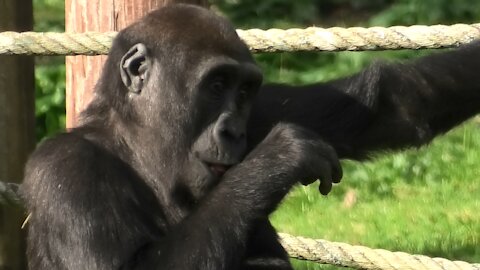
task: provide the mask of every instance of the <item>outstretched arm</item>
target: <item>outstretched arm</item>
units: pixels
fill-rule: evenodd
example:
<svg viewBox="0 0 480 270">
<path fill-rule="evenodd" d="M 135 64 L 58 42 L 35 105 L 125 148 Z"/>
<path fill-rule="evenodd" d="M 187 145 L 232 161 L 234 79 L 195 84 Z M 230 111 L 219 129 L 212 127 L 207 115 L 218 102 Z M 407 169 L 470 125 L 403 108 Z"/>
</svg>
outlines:
<svg viewBox="0 0 480 270">
<path fill-rule="evenodd" d="M 377 63 L 357 74 L 347 78 L 327 83 L 296 87 L 277 85 L 267 85 L 261 91 L 254 106 L 249 124 L 249 138 L 252 145 L 256 144 L 272 125 L 278 121 L 285 121 L 297 124 L 313 130 L 334 146 L 341 158 L 362 158 L 371 151 L 417 146 L 427 143 L 434 137 L 450 129 L 480 111 L 480 42 L 475 42 L 469 45 L 448 52 L 438 53 L 409 62 L 400 64 Z"/>
</svg>

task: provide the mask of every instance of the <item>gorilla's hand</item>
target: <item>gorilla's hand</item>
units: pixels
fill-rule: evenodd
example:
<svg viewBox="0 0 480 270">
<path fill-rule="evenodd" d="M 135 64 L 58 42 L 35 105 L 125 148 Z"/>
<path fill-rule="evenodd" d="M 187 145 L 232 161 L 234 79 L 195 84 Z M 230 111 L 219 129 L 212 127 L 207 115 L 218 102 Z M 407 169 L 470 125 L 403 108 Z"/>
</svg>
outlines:
<svg viewBox="0 0 480 270">
<path fill-rule="evenodd" d="M 266 169 L 272 172 L 272 169 L 277 170 L 276 174 L 282 174 L 286 179 L 284 180 L 298 181 L 306 186 L 320 179 L 320 185 L 319 189 L 322 195 L 327 195 L 332 188 L 332 183 L 338 183 L 342 176 L 342 170 L 336 153 L 334 149 L 313 132 L 293 124 L 284 124 L 282 123 L 275 126 L 264 140 L 249 156 L 257 157 L 260 156 L 264 159 L 271 159 L 267 164 L 272 167 Z M 258 153 L 263 149 L 269 149 L 264 154 Z"/>
</svg>

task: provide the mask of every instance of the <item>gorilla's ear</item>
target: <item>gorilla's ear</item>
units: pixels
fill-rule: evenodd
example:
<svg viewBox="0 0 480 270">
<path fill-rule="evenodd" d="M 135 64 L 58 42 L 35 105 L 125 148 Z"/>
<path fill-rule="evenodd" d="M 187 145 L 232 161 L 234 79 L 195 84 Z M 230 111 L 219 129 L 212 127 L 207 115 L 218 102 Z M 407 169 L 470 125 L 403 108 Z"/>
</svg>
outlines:
<svg viewBox="0 0 480 270">
<path fill-rule="evenodd" d="M 150 62 L 148 58 L 147 52 L 147 48 L 143 43 L 138 43 L 130 48 L 128 52 L 122 57 L 120 64 L 120 70 L 121 78 L 125 86 L 132 92 L 136 93 L 140 93 L 143 88 L 146 75 L 147 72 L 150 67 Z"/>
</svg>

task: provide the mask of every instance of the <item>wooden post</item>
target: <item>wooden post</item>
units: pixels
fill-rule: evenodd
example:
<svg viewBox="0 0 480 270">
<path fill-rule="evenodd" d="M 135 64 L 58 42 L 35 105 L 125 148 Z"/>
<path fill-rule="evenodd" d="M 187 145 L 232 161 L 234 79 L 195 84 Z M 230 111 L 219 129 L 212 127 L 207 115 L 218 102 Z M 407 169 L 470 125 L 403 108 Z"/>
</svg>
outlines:
<svg viewBox="0 0 480 270">
<path fill-rule="evenodd" d="M 104 32 L 107 31 L 118 31 L 146 14 L 153 9 L 164 6 L 171 3 L 178 2 L 188 3 L 207 6 L 207 0 L 185 0 L 181 1 L 171 0 L 65 0 L 66 20 L 66 32 L 73 32 L 98 31 Z M 93 91 L 95 84 L 99 77 L 106 56 L 71 56 L 66 58 L 66 100 L 67 128 L 71 128 L 76 126 L 79 113 L 83 110 L 91 100 Z"/>
<path fill-rule="evenodd" d="M 34 62 L 32 57 L 18 56 L 0 56 L 0 181 L 20 182 L 23 177 L 23 169 L 28 155 L 33 149 L 35 142 L 34 115 Z M 18 270 L 26 268 L 24 234 L 20 227 L 25 217 L 22 209 L 0 205 L 0 269 Z M 27 31 L 32 29 L 33 19 L 32 0 L 0 0 L 0 31 Z"/>
</svg>

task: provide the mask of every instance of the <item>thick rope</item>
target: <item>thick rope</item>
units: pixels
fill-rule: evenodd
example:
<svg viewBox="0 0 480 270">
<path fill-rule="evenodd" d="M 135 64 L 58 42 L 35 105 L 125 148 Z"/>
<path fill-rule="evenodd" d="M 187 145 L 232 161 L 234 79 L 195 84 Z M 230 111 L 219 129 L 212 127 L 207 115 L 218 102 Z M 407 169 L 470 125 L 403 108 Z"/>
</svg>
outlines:
<svg viewBox="0 0 480 270">
<path fill-rule="evenodd" d="M 11 55 L 96 55 L 107 54 L 112 41 L 117 32 L 98 33 L 94 32 L 78 33 L 57 33 L 49 32 L 45 33 L 27 32 L 20 33 L 16 32 L 2 32 L 0 35 L 0 54 Z"/>
<path fill-rule="evenodd" d="M 324 28 L 312 27 L 304 29 L 294 29 L 282 30 L 278 29 L 262 30 L 258 29 L 244 30 L 238 30 L 238 34 L 247 44 L 252 52 L 320 51 L 347 51 L 408 49 L 437 48 L 452 47 L 467 43 L 480 38 L 480 23 L 470 25 L 466 24 L 423 26 L 419 25 L 406 27 L 402 26 L 397 26 L 386 28 L 379 27 L 363 28 L 359 27 L 345 28 L 336 27 L 330 28 Z M 116 34 L 115 32 L 99 33 L 94 32 L 80 33 L 69 33 L 1 32 L 0 37 L 0 54 L 11 55 L 90 55 L 107 54 L 113 38 Z"/>
<path fill-rule="evenodd" d="M 480 270 L 480 264 L 472 264 L 461 261 L 452 261 L 442 258 L 432 258 L 421 255 L 412 255 L 402 252 L 395 252 L 379 249 L 373 249 L 361 246 L 354 246 L 344 243 L 330 242 L 325 240 L 313 239 L 292 236 L 284 233 L 280 233 L 280 239 L 282 244 L 292 258 L 303 260 L 313 261 L 319 263 L 359 269 L 386 270 Z"/>
</svg>

